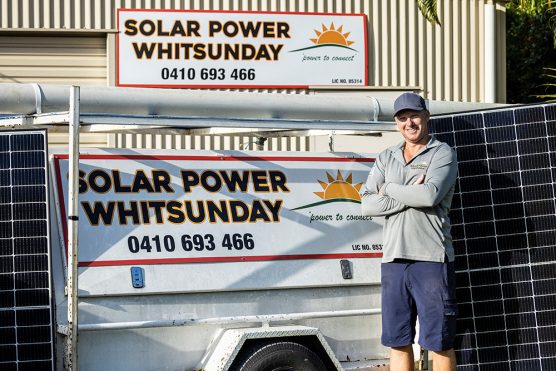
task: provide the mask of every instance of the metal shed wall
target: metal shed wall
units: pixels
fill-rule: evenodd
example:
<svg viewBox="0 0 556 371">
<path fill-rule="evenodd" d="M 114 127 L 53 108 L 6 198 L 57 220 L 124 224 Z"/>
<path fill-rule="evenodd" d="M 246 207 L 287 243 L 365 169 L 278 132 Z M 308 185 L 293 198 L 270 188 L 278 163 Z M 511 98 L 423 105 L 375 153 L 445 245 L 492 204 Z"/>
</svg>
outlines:
<svg viewBox="0 0 556 371">
<path fill-rule="evenodd" d="M 0 31 L 0 82 L 64 84 L 69 85 L 106 85 L 107 77 L 106 37 L 102 34 L 92 35 L 72 35 L 27 33 L 23 34 L 4 34 Z M 96 134 L 90 133 L 82 135 L 82 143 L 87 146 L 106 146 L 106 134 Z M 67 135 L 60 133 L 52 133 L 47 137 L 51 145 L 63 146 L 67 145 Z M 4 12 L 0 11 L 3 17 Z"/>
<path fill-rule="evenodd" d="M 0 29 L 93 30 L 104 32 L 115 29 L 116 8 L 147 8 L 225 10 L 366 13 L 369 21 L 370 86 L 418 87 L 426 98 L 440 100 L 483 101 L 484 63 L 483 43 L 484 35 L 484 5 L 487 0 L 439 0 L 438 5 L 442 26 L 432 25 L 421 16 L 416 5 L 416 0 L 310 0 L 296 1 L 274 0 L 114 0 L 0 0 Z M 505 7 L 497 4 L 498 42 L 498 101 L 505 101 L 505 27 Z"/>
<path fill-rule="evenodd" d="M 94 58 L 80 58 L 80 66 L 58 68 L 69 74 L 65 83 L 109 85 L 113 83 L 115 60 L 114 42 L 116 9 L 123 8 L 268 11 L 362 13 L 368 16 L 369 89 L 359 89 L 357 93 L 348 89 L 337 90 L 342 94 L 373 94 L 376 88 L 421 91 L 423 96 L 429 99 L 479 102 L 484 100 L 484 4 L 492 0 L 438 0 L 441 26 L 433 25 L 424 19 L 417 8 L 415 0 L 309 0 L 297 1 L 275 0 L 36 0 L 0 0 L 0 36 L 6 31 L 16 32 L 15 37 L 7 36 L 0 39 L 25 46 L 26 40 L 33 40 L 45 46 L 56 39 L 49 34 L 59 33 L 61 37 L 80 34 L 95 35 L 98 49 Z M 210 136 L 177 136 L 172 138 L 162 135 L 110 135 L 107 141 L 97 134 L 90 144 L 110 145 L 139 148 L 232 149 L 257 149 L 250 137 L 227 136 L 222 138 Z M 497 97 L 500 102 L 505 102 L 505 7 L 497 3 Z M 271 138 L 264 145 L 264 150 L 310 150 L 309 139 L 283 138 Z M 18 79 L 24 82 L 54 82 L 46 65 L 21 66 Z M 57 52 L 61 63 L 71 63 L 72 57 L 66 52 L 86 49 L 86 41 L 78 46 L 59 39 Z M 264 90 L 271 92 L 293 94 L 311 94 L 325 92 L 318 87 L 307 90 Z M 44 59 L 35 57 L 32 63 L 41 63 Z M 28 44 L 28 50 L 42 50 Z M 65 140 L 61 137 L 55 141 L 62 144 Z"/>
<path fill-rule="evenodd" d="M 258 146 L 255 138 L 251 136 L 235 135 L 176 135 L 154 134 L 117 134 L 109 136 L 108 147 L 125 148 L 156 149 L 175 149 L 198 150 L 253 150 L 276 151 L 310 151 L 310 137 L 286 137 L 268 138 L 261 147 Z"/>
<path fill-rule="evenodd" d="M 94 37 L 73 36 L 75 37 L 50 35 L 40 36 L 36 34 L 16 35 L 4 35 L 0 32 L 0 82 L 34 83 L 39 80 L 43 83 L 56 84 L 106 85 L 106 38 L 101 35 Z"/>
</svg>

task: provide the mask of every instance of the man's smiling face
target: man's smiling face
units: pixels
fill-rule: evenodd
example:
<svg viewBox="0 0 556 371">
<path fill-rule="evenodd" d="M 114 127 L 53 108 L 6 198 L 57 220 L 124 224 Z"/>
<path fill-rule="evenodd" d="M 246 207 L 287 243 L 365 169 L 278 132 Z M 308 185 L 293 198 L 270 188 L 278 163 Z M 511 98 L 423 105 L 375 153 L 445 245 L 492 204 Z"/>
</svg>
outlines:
<svg viewBox="0 0 556 371">
<path fill-rule="evenodd" d="M 419 111 L 405 110 L 398 113 L 395 118 L 398 129 L 404 138 L 406 142 L 414 144 L 426 144 L 428 141 L 429 128 L 428 127 L 429 113 L 425 110 Z"/>
</svg>

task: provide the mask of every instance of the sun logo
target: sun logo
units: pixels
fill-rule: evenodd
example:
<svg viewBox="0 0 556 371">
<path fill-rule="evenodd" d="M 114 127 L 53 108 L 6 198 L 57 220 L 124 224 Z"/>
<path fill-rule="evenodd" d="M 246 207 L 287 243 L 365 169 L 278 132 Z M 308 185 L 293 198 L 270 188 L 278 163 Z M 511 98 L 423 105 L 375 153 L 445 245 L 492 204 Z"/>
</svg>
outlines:
<svg viewBox="0 0 556 371">
<path fill-rule="evenodd" d="M 308 40 L 312 41 L 313 45 L 299 49 L 289 51 L 292 52 L 296 52 L 310 50 L 323 47 L 332 47 L 343 48 L 358 52 L 350 46 L 356 42 L 347 39 L 349 38 L 350 32 L 343 33 L 343 25 L 342 25 L 336 29 L 333 21 L 328 28 L 322 23 L 322 30 L 314 30 L 318 38 L 311 38 Z"/>
<path fill-rule="evenodd" d="M 324 191 L 322 192 L 315 192 L 313 193 L 325 200 L 339 199 L 346 200 L 360 201 L 361 197 L 359 193 L 363 183 L 352 184 L 352 173 L 345 180 L 338 169 L 336 178 L 326 172 L 328 183 L 318 180 L 319 183 Z"/>
<path fill-rule="evenodd" d="M 316 207 L 331 203 L 341 202 L 356 203 L 361 203 L 361 197 L 359 193 L 363 183 L 353 184 L 352 174 L 350 173 L 345 179 L 338 169 L 336 177 L 326 172 L 327 182 L 322 181 L 317 179 L 323 190 L 322 192 L 312 192 L 321 199 L 320 201 L 300 206 L 290 209 L 292 211 Z"/>
<path fill-rule="evenodd" d="M 333 22 L 328 29 L 323 23 L 322 26 L 322 31 L 314 30 L 318 38 L 310 39 L 314 44 L 319 45 L 326 45 L 343 46 L 348 47 L 354 43 L 354 41 L 350 41 L 347 39 L 351 32 L 342 33 L 343 26 L 341 26 L 336 30 Z"/>
</svg>

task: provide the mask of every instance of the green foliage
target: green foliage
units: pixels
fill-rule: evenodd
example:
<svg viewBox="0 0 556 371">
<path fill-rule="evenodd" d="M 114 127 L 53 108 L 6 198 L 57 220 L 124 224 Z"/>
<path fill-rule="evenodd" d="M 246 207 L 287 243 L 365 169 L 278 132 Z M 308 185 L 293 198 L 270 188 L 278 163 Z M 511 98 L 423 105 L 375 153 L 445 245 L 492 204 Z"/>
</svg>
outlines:
<svg viewBox="0 0 556 371">
<path fill-rule="evenodd" d="M 545 68 L 546 73 L 544 75 L 548 82 L 540 85 L 546 89 L 546 93 L 538 95 L 537 97 L 545 100 L 549 102 L 556 102 L 556 68 Z"/>
<path fill-rule="evenodd" d="M 440 25 L 440 21 L 438 17 L 437 8 L 437 0 L 417 0 L 417 4 L 419 9 L 425 18 L 432 23 Z"/>
<path fill-rule="evenodd" d="M 555 49 L 556 47 L 556 5 L 552 1 L 549 8 L 546 11 L 547 16 L 549 17 L 549 21 L 548 22 L 549 26 L 552 30 L 553 36 L 553 45 Z"/>
<path fill-rule="evenodd" d="M 551 1 L 541 0 L 515 0 L 510 2 L 507 6 L 509 8 L 513 8 L 522 13 L 531 14 L 539 14 L 543 12 L 547 3 L 551 3 Z"/>
<path fill-rule="evenodd" d="M 542 3 L 546 6 L 548 2 L 539 0 L 512 0 L 507 6 L 507 42 L 507 102 L 512 103 L 529 103 L 542 101 L 545 95 L 552 95 L 554 87 L 547 84 L 547 78 L 544 74 L 543 67 L 556 68 L 556 50 L 554 46 L 554 32 L 549 21 L 552 16 L 546 9 L 532 6 Z"/>
<path fill-rule="evenodd" d="M 511 0 L 507 5 L 508 10 L 520 14 L 532 16 L 540 16 L 545 24 L 546 23 L 552 32 L 553 38 L 553 45 L 556 49 L 556 0 Z"/>
</svg>

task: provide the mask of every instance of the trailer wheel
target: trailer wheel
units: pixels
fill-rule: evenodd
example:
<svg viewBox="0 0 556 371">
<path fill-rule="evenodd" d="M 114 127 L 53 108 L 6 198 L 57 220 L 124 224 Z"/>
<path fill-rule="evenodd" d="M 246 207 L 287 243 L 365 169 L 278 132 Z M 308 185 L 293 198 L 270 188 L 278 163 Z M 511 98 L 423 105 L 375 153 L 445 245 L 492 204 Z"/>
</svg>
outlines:
<svg viewBox="0 0 556 371">
<path fill-rule="evenodd" d="M 238 367 L 238 371 L 322 371 L 327 369 L 319 357 L 310 349 L 298 343 L 282 341 L 284 342 L 275 342 L 259 347 L 253 349 L 246 354 L 245 359 Z"/>
</svg>

